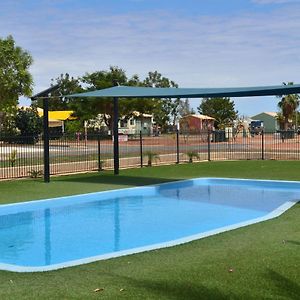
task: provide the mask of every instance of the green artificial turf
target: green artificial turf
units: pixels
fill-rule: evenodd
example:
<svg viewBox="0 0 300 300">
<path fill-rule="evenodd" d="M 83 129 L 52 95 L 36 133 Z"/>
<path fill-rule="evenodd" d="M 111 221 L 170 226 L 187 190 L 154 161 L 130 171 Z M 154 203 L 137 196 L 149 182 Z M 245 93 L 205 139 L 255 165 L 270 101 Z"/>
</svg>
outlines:
<svg viewBox="0 0 300 300">
<path fill-rule="evenodd" d="M 300 204 L 298 204 L 278 218 L 182 245 L 128 256 L 50 272 L 26 274 L 0 271 L 0 299 L 192 299 L 299 299 L 300 291 Z M 195 177 L 228 177 L 300 180 L 300 162 L 254 161 L 242 162 L 215 162 L 126 170 L 122 170 L 117 178 L 109 172 L 59 177 L 53 178 L 51 183 L 46 184 L 39 180 L 24 180 L 0 182 L 0 203 L 6 203 L 97 191 L 101 190 L 143 185 Z M 98 288 L 100 292 L 93 292 Z"/>
</svg>

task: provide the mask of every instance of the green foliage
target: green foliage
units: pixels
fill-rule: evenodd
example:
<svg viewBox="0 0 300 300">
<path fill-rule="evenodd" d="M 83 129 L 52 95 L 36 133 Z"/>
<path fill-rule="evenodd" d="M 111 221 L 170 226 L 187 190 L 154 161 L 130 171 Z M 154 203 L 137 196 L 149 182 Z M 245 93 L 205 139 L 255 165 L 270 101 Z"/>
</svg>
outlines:
<svg viewBox="0 0 300 300">
<path fill-rule="evenodd" d="M 104 169 L 105 161 L 104 160 L 100 160 L 99 163 L 99 171 L 103 171 Z"/>
<path fill-rule="evenodd" d="M 289 126 L 289 120 L 294 118 L 297 109 L 299 105 L 299 99 L 300 99 L 299 95 L 295 94 L 292 94 L 288 95 L 280 96 L 281 100 L 279 101 L 278 106 L 280 108 L 281 112 L 280 117 L 281 115 L 281 119 L 279 119 L 280 124 L 282 124 L 284 130 L 287 130 Z M 289 82 L 287 83 L 283 83 L 283 85 L 293 85 L 293 82 Z"/>
<path fill-rule="evenodd" d="M 193 158 L 195 158 L 199 160 L 200 158 L 199 154 L 197 153 L 199 152 L 193 151 L 189 151 L 191 152 L 187 152 L 186 155 L 187 155 L 189 159 L 189 163 L 192 163 L 193 162 Z"/>
<path fill-rule="evenodd" d="M 169 98 L 165 99 L 152 99 L 152 112 L 154 116 L 154 120 L 156 124 L 162 127 L 163 129 L 167 127 L 168 123 L 173 119 L 174 124 L 178 116 L 178 107 L 181 100 L 179 99 L 173 101 Z M 147 87 L 165 88 L 169 88 L 171 87 L 176 88 L 179 86 L 175 82 L 166 77 L 162 76 L 162 74 L 156 71 L 152 72 L 149 72 L 143 83 L 143 85 Z"/>
<path fill-rule="evenodd" d="M 113 120 L 113 106 L 111 98 L 102 98 L 100 102 L 98 98 L 82 98 L 84 99 L 79 99 L 72 102 L 71 108 L 75 111 L 75 115 L 79 117 L 82 120 L 87 120 L 95 118 L 99 114 L 103 114 L 104 121 L 109 128 L 112 128 Z M 120 68 L 111 66 L 109 71 L 99 71 L 92 73 L 88 73 L 80 79 L 87 86 L 86 90 L 90 91 L 112 87 L 117 84 L 124 85 L 128 82 L 127 77 L 124 70 Z M 130 100 L 126 99 L 126 100 L 121 99 L 119 108 L 120 112 L 120 115 L 124 115 L 124 110 L 128 109 L 127 105 Z"/>
<path fill-rule="evenodd" d="M 237 119 L 238 113 L 239 112 L 235 110 L 235 105 L 233 101 L 230 101 L 230 98 L 205 98 L 197 109 L 200 114 L 207 115 L 211 117 L 215 118 L 215 127 L 219 128 L 223 128 L 226 126 L 231 125 L 233 121 Z"/>
<path fill-rule="evenodd" d="M 11 165 L 11 167 L 14 167 L 17 159 L 17 150 L 15 149 L 13 150 L 12 151 L 9 156 L 9 161 Z"/>
<path fill-rule="evenodd" d="M 147 157 L 147 166 L 150 167 L 151 167 L 153 162 L 159 160 L 160 158 L 158 154 L 151 151 L 147 151 L 143 154 Z"/>
<path fill-rule="evenodd" d="M 38 140 L 38 136 L 42 131 L 42 126 L 43 122 L 41 116 L 40 118 L 36 109 L 32 107 L 33 108 L 25 108 L 27 109 L 22 108 L 15 110 L 11 110 L 10 114 L 6 114 L 3 124 L 1 139 L 2 140 L 8 143 L 25 144 L 35 144 Z"/>
<path fill-rule="evenodd" d="M 16 106 L 10 106 L 6 107 L 5 107 L 1 113 L 0 111 L 1 116 L 0 117 L 0 129 L 2 133 L 3 134 L 7 136 L 9 135 L 12 136 L 17 134 L 17 130 L 15 122 L 15 118 L 17 111 L 18 110 Z"/>
<path fill-rule="evenodd" d="M 58 84 L 60 88 L 56 90 L 51 93 L 51 99 L 49 102 L 49 110 L 55 111 L 64 110 L 70 110 L 74 101 L 79 101 L 68 98 L 64 98 L 60 96 L 63 95 L 67 95 L 77 93 L 79 93 L 83 91 L 79 78 L 76 78 L 72 77 L 67 73 L 65 73 L 54 79 L 51 79 L 51 86 L 53 86 Z M 35 100 L 34 105 L 42 108 L 43 106 L 43 100 L 41 99 L 37 99 L 39 100 Z"/>
<path fill-rule="evenodd" d="M 71 133 L 83 132 L 84 130 L 84 125 L 82 121 L 80 120 L 72 120 L 70 121 L 65 121 L 65 132 L 68 133 L 73 134 Z"/>
<path fill-rule="evenodd" d="M 31 55 L 20 47 L 15 45 L 15 42 L 12 36 L 9 36 L 5 39 L 0 38 L 0 110 L 4 110 L 10 107 L 17 105 L 19 96 L 23 95 L 26 96 L 31 96 L 33 82 L 32 77 L 29 71 L 29 68 L 33 62 Z"/>
<path fill-rule="evenodd" d="M 16 127 L 20 130 L 21 136 L 36 136 L 41 133 L 42 129 L 42 119 L 34 108 L 28 108 L 24 109 L 20 109 L 19 108 L 15 117 L 15 121 Z"/>
<path fill-rule="evenodd" d="M 59 84 L 60 88 L 51 95 L 53 97 L 49 103 L 49 110 L 74 110 L 74 114 L 83 126 L 84 121 L 94 119 L 101 113 L 104 122 L 108 128 L 112 128 L 113 120 L 113 104 L 111 98 L 87 98 L 63 99 L 61 95 L 97 90 L 112 87 L 116 85 L 159 87 L 178 87 L 175 82 L 163 76 L 158 71 L 149 72 L 145 80 L 141 81 L 138 75 L 134 75 L 130 78 L 127 77 L 126 73 L 123 69 L 116 66 L 110 66 L 109 70 L 102 70 L 91 73 L 87 73 L 83 76 L 79 78 L 74 78 L 67 74 L 62 74 L 54 80 L 52 78 L 52 84 Z M 173 101 L 170 99 L 143 99 L 145 98 L 125 99 L 120 98 L 119 101 L 119 115 L 127 119 L 133 116 L 133 112 L 137 111 L 143 114 L 154 114 L 154 119 L 159 126 L 165 126 L 169 123 L 171 119 L 174 124 L 180 114 L 179 109 L 184 110 L 184 102 L 179 99 Z M 36 100 L 34 105 L 42 108 L 42 100 Z M 77 123 L 74 126 L 79 127 Z M 140 119 L 143 123 L 143 118 Z M 72 127 L 74 125 L 68 124 Z"/>
<path fill-rule="evenodd" d="M 35 179 L 41 177 L 43 175 L 43 171 L 41 170 L 31 170 L 29 171 L 28 172 L 28 173 L 30 177 L 30 178 L 34 178 Z"/>
</svg>

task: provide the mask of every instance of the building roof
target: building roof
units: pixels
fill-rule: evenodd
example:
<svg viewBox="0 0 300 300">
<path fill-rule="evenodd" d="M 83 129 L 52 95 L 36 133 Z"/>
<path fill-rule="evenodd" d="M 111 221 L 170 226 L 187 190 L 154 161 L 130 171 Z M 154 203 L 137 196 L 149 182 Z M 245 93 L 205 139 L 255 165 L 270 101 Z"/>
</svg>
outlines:
<svg viewBox="0 0 300 300">
<path fill-rule="evenodd" d="M 253 116 L 252 115 L 252 119 L 262 114 L 265 114 L 270 116 L 274 118 L 276 118 L 278 114 L 279 113 L 273 112 L 262 112 L 260 113 Z"/>
<path fill-rule="evenodd" d="M 273 117 L 277 117 L 278 113 L 274 112 L 264 112 L 264 113 L 269 115 Z"/>
<path fill-rule="evenodd" d="M 191 115 L 187 115 L 182 118 L 192 117 L 197 118 L 203 120 L 215 120 L 215 118 L 205 115 L 199 114 L 189 114 Z"/>
</svg>

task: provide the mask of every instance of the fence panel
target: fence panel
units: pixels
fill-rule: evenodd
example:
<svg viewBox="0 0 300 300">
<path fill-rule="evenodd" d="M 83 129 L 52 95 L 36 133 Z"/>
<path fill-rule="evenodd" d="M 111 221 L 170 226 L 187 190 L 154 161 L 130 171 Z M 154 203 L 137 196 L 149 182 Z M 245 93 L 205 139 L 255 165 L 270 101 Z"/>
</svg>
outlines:
<svg viewBox="0 0 300 300">
<path fill-rule="evenodd" d="M 124 136 L 119 136 L 120 168 L 137 167 L 150 165 L 149 160 L 152 165 L 183 163 L 189 162 L 192 156 L 192 161 L 202 160 L 260 160 L 264 159 L 271 160 L 300 160 L 300 138 L 297 133 L 291 131 L 283 132 L 266 132 L 252 135 L 247 132 L 233 133 L 235 132 L 217 131 L 209 132 L 204 130 L 196 132 L 174 132 L 157 136 L 144 135 L 140 136 L 139 134 L 128 137 Z M 50 171 L 51 175 L 91 171 L 95 171 L 103 169 L 113 169 L 113 143 L 112 138 L 95 133 L 86 135 L 74 134 L 66 134 L 60 137 L 50 136 Z M 43 162 L 43 139 L 30 136 L 26 137 L 0 136 L 0 179 L 7 179 L 31 176 L 43 173 L 44 169 Z"/>
</svg>

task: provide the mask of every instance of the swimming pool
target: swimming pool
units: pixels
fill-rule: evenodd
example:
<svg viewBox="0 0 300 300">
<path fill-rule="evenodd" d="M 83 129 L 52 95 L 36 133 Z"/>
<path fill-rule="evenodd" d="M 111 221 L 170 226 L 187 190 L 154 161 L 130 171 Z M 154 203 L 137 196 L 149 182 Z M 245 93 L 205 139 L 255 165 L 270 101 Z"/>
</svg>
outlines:
<svg viewBox="0 0 300 300">
<path fill-rule="evenodd" d="M 90 262 L 103 259 L 175 245 L 265 220 L 278 216 L 297 202 L 300 197 L 300 183 L 296 182 L 249 180 L 213 178 L 200 178 L 191 180 L 179 181 L 158 185 L 95 193 L 0 206 L 0 269 L 23 272 L 51 270 Z"/>
</svg>

